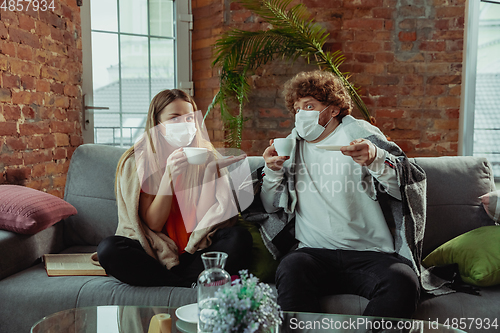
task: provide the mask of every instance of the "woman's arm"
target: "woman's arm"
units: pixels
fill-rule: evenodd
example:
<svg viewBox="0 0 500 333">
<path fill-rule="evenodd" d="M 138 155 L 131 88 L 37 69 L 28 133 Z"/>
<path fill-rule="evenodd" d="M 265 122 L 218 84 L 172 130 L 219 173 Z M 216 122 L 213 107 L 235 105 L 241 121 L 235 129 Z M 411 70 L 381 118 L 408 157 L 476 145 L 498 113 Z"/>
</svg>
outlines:
<svg viewBox="0 0 500 333">
<path fill-rule="evenodd" d="M 142 192 L 141 191 L 139 201 L 139 214 L 141 218 L 147 225 L 150 229 L 157 232 L 161 232 L 169 216 L 173 197 L 172 194 L 159 194 L 155 195 Z M 171 181 L 164 174 L 160 187 L 170 187 Z M 159 190 L 158 193 L 171 193 L 168 188 L 163 191 Z"/>
<path fill-rule="evenodd" d="M 169 216 L 171 208 L 173 196 L 172 185 L 172 180 L 185 170 L 187 166 L 187 159 L 181 148 L 173 152 L 169 157 L 167 161 L 167 165 L 163 175 L 156 195 L 141 192 L 139 200 L 139 214 L 141 218 L 147 225 L 150 229 L 157 232 L 161 232 Z"/>
</svg>

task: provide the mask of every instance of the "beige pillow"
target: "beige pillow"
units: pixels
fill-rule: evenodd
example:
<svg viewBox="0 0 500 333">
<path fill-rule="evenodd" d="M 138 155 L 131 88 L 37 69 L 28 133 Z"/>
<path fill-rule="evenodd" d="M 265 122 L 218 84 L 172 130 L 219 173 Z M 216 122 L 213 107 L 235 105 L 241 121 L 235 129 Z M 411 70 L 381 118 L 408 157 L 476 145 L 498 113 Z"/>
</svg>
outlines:
<svg viewBox="0 0 500 333">
<path fill-rule="evenodd" d="M 481 200 L 484 208 L 489 216 L 496 222 L 500 222 L 500 199 L 499 201 L 500 194 L 500 190 L 498 190 L 486 194 L 480 197 Z"/>
</svg>

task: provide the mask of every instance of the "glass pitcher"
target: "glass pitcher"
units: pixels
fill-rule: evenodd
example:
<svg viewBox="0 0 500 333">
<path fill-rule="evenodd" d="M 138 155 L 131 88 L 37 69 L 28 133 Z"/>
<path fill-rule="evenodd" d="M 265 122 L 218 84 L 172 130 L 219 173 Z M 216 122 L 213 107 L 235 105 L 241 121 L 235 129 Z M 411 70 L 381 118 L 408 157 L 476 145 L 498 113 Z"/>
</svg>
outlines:
<svg viewBox="0 0 500 333">
<path fill-rule="evenodd" d="M 205 269 L 205 270 L 200 273 L 198 280 L 198 332 L 213 332 L 213 322 L 217 313 L 212 304 L 215 298 L 215 293 L 222 288 L 228 288 L 231 284 L 231 278 L 228 272 L 223 269 L 228 255 L 223 252 L 208 252 L 201 255 Z"/>
</svg>

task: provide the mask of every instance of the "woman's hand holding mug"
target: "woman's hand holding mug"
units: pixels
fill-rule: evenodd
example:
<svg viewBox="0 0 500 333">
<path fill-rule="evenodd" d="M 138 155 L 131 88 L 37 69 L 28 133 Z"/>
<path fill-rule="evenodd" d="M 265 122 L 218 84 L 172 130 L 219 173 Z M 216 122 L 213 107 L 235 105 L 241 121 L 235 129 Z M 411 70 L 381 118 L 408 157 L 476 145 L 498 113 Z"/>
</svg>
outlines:
<svg viewBox="0 0 500 333">
<path fill-rule="evenodd" d="M 165 172 L 170 175 L 172 180 L 175 180 L 180 174 L 184 172 L 188 165 L 187 158 L 183 151 L 182 147 L 173 151 L 170 155 L 167 160 L 167 166 Z"/>
</svg>

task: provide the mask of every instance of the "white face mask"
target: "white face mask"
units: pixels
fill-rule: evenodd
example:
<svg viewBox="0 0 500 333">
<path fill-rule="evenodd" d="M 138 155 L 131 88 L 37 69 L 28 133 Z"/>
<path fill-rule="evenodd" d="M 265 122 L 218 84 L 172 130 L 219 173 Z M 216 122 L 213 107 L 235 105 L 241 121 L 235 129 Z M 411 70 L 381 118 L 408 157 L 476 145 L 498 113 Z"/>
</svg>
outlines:
<svg viewBox="0 0 500 333">
<path fill-rule="evenodd" d="M 295 116 L 295 127 L 300 137 L 307 141 L 312 141 L 316 139 L 324 132 L 325 128 L 334 117 L 330 118 L 330 119 L 324 127 L 318 123 L 320 114 L 326 110 L 330 106 L 328 106 L 320 112 L 316 111 L 311 111 L 303 110 L 299 109 L 297 114 Z"/>
<path fill-rule="evenodd" d="M 165 135 L 162 134 L 167 142 L 174 148 L 185 147 L 191 144 L 196 134 L 197 130 L 196 126 L 194 122 L 183 122 L 177 123 L 165 124 L 161 123 L 165 129 Z"/>
</svg>

